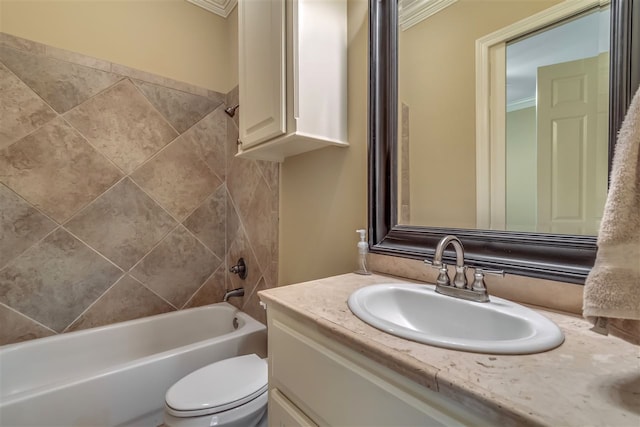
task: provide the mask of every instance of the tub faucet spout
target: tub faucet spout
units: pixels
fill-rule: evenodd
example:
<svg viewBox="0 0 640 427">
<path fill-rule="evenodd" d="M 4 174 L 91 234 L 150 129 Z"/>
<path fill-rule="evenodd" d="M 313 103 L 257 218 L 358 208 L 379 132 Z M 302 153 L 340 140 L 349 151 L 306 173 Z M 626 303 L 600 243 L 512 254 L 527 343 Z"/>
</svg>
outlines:
<svg viewBox="0 0 640 427">
<path fill-rule="evenodd" d="M 240 297 L 244 296 L 244 288 L 241 287 L 225 292 L 223 299 L 223 302 L 227 302 L 231 297 Z"/>
</svg>

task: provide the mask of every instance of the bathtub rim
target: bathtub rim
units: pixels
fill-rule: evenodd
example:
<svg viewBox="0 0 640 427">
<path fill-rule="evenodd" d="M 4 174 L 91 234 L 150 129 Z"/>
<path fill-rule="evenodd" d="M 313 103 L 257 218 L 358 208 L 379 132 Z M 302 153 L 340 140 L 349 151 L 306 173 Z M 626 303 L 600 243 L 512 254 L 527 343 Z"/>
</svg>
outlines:
<svg viewBox="0 0 640 427">
<path fill-rule="evenodd" d="M 152 360 L 158 360 L 198 350 L 211 345 L 217 341 L 221 342 L 230 340 L 242 335 L 263 331 L 266 333 L 266 326 L 229 303 L 223 302 L 140 318 L 62 334 L 11 344 L 0 347 L 0 362 L 4 353 L 10 352 L 20 349 L 43 345 L 50 341 L 66 340 L 107 329 L 117 329 L 136 324 L 141 324 L 149 322 L 160 317 L 175 316 L 186 312 L 184 315 L 197 311 L 206 311 L 217 307 L 232 311 L 235 317 L 239 318 L 240 322 L 239 326 L 231 332 L 148 355 L 93 371 L 90 375 L 83 375 L 67 377 L 35 387 L 8 394 L 0 394 L 0 412 L 3 407 L 23 401 L 30 398 L 51 393 L 66 387 L 80 384 L 127 369 L 133 369 L 141 366 Z"/>
</svg>

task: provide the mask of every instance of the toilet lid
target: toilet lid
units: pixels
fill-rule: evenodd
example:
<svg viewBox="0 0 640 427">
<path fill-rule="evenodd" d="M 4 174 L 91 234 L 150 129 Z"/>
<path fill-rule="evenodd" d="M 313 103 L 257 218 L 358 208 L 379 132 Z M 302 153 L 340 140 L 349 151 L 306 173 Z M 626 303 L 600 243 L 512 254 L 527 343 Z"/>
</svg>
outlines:
<svg viewBox="0 0 640 427">
<path fill-rule="evenodd" d="M 267 362 L 256 355 L 252 354 L 223 360 L 209 365 L 195 371 L 175 383 L 166 393 L 166 402 L 169 407 L 177 411 L 197 411 L 201 414 L 204 409 L 209 414 L 229 410 L 247 403 L 266 391 L 267 387 Z"/>
</svg>

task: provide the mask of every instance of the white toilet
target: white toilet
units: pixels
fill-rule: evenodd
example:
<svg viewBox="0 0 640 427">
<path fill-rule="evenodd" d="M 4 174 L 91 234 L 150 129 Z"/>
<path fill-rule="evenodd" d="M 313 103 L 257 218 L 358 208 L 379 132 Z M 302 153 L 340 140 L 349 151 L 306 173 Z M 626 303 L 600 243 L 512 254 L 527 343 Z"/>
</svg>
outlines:
<svg viewBox="0 0 640 427">
<path fill-rule="evenodd" d="M 267 427 L 267 362 L 256 355 L 252 354 L 223 360 L 204 367 L 189 374 L 170 387 L 166 394 L 164 420 L 166 427 L 207 427 L 214 426 L 237 427 Z"/>
</svg>

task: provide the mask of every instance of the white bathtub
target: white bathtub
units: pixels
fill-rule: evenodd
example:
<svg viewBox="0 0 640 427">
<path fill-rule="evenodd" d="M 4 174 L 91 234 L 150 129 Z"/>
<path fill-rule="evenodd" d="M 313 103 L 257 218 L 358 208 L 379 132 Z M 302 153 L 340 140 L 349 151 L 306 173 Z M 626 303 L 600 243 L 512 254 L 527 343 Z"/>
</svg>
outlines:
<svg viewBox="0 0 640 427">
<path fill-rule="evenodd" d="M 227 303 L 220 303 L 186 310 L 0 347 L 0 426 L 154 426 L 161 425 L 165 391 L 175 382 L 190 372 L 213 362 L 238 355 L 254 353 L 266 358 L 266 327 Z M 234 317 L 239 327 L 234 328 Z"/>
</svg>

